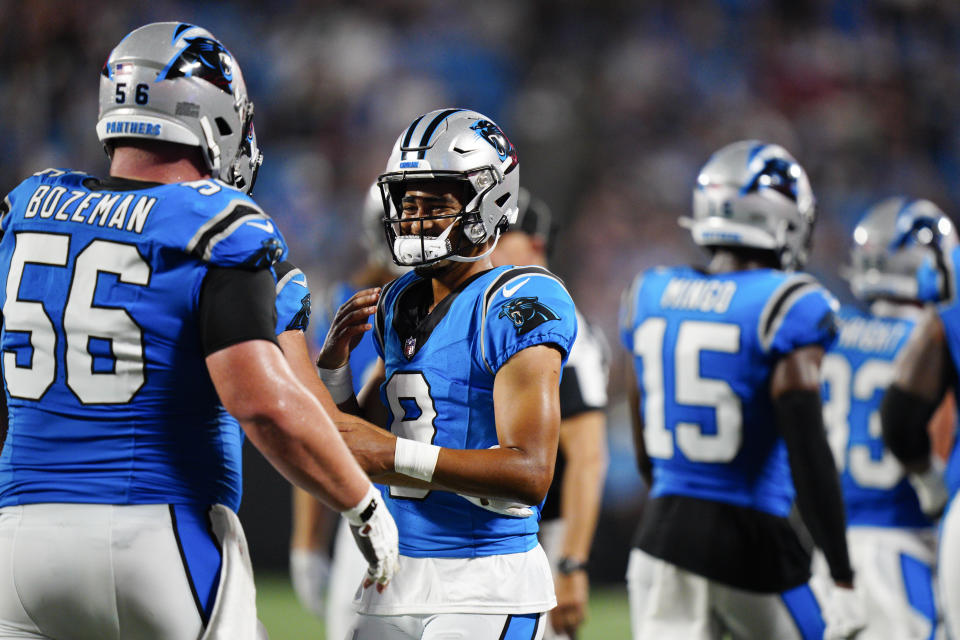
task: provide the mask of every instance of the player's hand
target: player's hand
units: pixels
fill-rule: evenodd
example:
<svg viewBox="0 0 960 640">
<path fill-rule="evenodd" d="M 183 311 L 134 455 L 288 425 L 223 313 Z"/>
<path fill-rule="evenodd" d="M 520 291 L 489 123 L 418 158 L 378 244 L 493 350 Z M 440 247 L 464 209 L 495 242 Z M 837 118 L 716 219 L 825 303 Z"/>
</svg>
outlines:
<svg viewBox="0 0 960 640">
<path fill-rule="evenodd" d="M 503 515 L 516 518 L 525 518 L 533 515 L 533 510 L 528 506 L 521 503 L 505 499 L 495 498 L 478 497 L 458 494 L 468 501 L 486 510 Z"/>
<path fill-rule="evenodd" d="M 921 509 L 926 516 L 932 519 L 938 518 L 943 512 L 949 499 L 949 494 L 944 481 L 944 464 L 938 456 L 931 455 L 931 464 L 927 470 L 921 473 L 916 472 L 908 474 L 908 479 L 916 492 Z"/>
<path fill-rule="evenodd" d="M 326 553 L 313 549 L 291 549 L 290 556 L 290 568 L 292 584 L 296 595 L 301 605 L 317 617 L 323 617 L 325 612 L 325 595 L 329 579 L 330 567 L 330 560 Z"/>
<path fill-rule="evenodd" d="M 577 629 L 583 622 L 586 616 L 589 587 L 587 571 L 575 571 L 569 574 L 555 574 L 555 586 L 557 606 L 549 612 L 549 619 L 553 629 L 556 633 L 574 637 Z"/>
<path fill-rule="evenodd" d="M 336 422 L 341 436 L 363 470 L 370 476 L 376 476 L 388 472 L 393 468 L 396 437 L 384 429 L 379 428 L 361 420 L 355 420 L 348 416 L 344 416 Z"/>
<path fill-rule="evenodd" d="M 375 287 L 358 291 L 338 309 L 326 337 L 316 364 L 321 369 L 337 369 L 348 364 L 350 353 L 357 345 L 365 332 L 373 327 L 367 321 L 375 312 L 380 293 L 380 287 Z"/>
<path fill-rule="evenodd" d="M 342 514 L 347 520 L 356 543 L 368 563 L 367 576 L 363 583 L 364 589 L 376 583 L 377 592 L 382 592 L 387 586 L 399 567 L 398 534 L 396 525 L 379 492 L 371 485 L 367 493 L 357 506 L 347 510 Z"/>
<path fill-rule="evenodd" d="M 856 638 L 867 625 L 866 611 L 861 596 L 855 588 L 835 585 L 824 610 L 824 618 L 826 625 L 824 636 L 825 640 L 845 640 Z"/>
</svg>

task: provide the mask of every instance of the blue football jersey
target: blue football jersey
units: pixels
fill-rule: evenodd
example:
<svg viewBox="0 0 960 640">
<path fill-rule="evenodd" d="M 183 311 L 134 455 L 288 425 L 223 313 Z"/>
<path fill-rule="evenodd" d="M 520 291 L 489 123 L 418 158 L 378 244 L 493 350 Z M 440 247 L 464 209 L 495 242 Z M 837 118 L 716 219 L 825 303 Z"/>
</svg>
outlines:
<svg viewBox="0 0 960 640">
<path fill-rule="evenodd" d="M 432 300 L 431 282 L 410 271 L 383 288 L 375 321 L 376 349 L 385 362 L 386 380 L 381 388 L 381 398 L 389 413 L 389 429 L 398 436 L 455 449 L 487 449 L 498 445 L 493 402 L 494 379 L 499 369 L 517 352 L 534 345 L 554 344 L 562 351 L 564 363 L 576 336 L 576 313 L 572 300 L 559 279 L 540 267 L 498 267 L 475 276 L 439 303 L 415 328 L 411 326 L 417 307 Z M 540 504 L 534 507 L 536 517 L 512 518 L 483 509 L 452 492 L 389 487 L 382 490 L 400 533 L 400 553 L 414 557 L 471 557 L 524 552 L 536 546 Z"/>
<path fill-rule="evenodd" d="M 275 306 L 277 315 L 276 330 L 277 335 L 287 331 L 294 330 L 307 331 L 309 324 L 311 309 L 311 294 L 305 274 L 298 268 L 288 262 L 282 262 L 274 266 L 274 271 L 277 281 Z"/>
<path fill-rule="evenodd" d="M 952 250 L 946 257 L 948 298 L 938 306 L 938 312 L 941 318 L 945 333 L 949 353 L 956 371 L 960 371 L 960 295 L 957 288 L 960 283 L 960 247 Z M 960 438 L 955 435 L 960 432 L 959 423 L 955 428 L 954 441 L 945 471 L 945 482 L 952 497 L 960 489 Z M 958 408 L 960 406 L 960 386 L 955 384 L 953 389 Z M 956 418 L 960 422 L 960 412 Z"/>
<path fill-rule="evenodd" d="M 828 346 L 834 338 L 834 299 L 811 276 L 764 269 L 709 275 L 689 267 L 653 269 L 639 276 L 625 294 L 621 309 L 621 340 L 633 355 L 644 420 L 644 441 L 653 466 L 652 496 L 681 495 L 747 507 L 782 517 L 788 515 L 794 496 L 785 447 L 777 429 L 769 388 L 773 367 L 782 356 L 806 345 Z"/>
<path fill-rule="evenodd" d="M 218 400 L 203 359 L 198 322 L 199 293 L 208 266 L 267 268 L 287 251 L 278 229 L 247 195 L 213 180 L 161 185 L 112 179 L 103 182 L 79 172 L 46 170 L 24 181 L 4 199 L 0 224 L 0 278 L 6 284 L 2 294 L 3 324 L 0 346 L 9 413 L 9 429 L 0 459 L 0 506 L 41 502 L 222 504 L 237 509 L 240 497 L 241 433 Z"/>
<path fill-rule="evenodd" d="M 824 358 L 822 365 L 824 416 L 832 449 L 840 472 L 848 526 L 908 527 L 912 528 L 930 526 L 929 520 L 923 515 L 915 492 L 906 477 L 902 466 L 884 445 L 881 431 L 880 407 L 885 390 L 893 379 L 895 358 L 907 341 L 916 324 L 911 318 L 867 314 L 845 306 L 838 315 L 838 338 Z"/>
<path fill-rule="evenodd" d="M 338 309 L 362 288 L 346 282 L 334 284 L 327 292 L 323 299 L 322 315 L 318 316 L 315 326 L 314 336 L 317 349 L 321 348 Z M 349 361 L 352 378 L 353 388 L 357 394 L 362 388 L 364 383 L 369 377 L 378 359 L 378 355 L 374 343 L 373 333 L 369 331 L 364 333 L 357 345 L 351 352 Z"/>
</svg>

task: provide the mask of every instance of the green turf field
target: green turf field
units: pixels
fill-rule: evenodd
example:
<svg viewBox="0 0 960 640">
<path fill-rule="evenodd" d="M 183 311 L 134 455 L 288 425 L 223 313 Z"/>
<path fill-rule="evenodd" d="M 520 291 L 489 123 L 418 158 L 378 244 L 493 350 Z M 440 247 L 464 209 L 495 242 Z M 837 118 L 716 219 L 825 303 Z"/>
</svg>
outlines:
<svg viewBox="0 0 960 640">
<path fill-rule="evenodd" d="M 298 605 L 287 576 L 282 574 L 260 573 L 257 577 L 259 617 L 269 631 L 271 640 L 320 640 L 325 638 L 322 622 L 314 618 Z M 616 640 L 629 638 L 629 618 L 625 587 L 596 587 L 591 594 L 590 616 L 577 640 Z"/>
</svg>

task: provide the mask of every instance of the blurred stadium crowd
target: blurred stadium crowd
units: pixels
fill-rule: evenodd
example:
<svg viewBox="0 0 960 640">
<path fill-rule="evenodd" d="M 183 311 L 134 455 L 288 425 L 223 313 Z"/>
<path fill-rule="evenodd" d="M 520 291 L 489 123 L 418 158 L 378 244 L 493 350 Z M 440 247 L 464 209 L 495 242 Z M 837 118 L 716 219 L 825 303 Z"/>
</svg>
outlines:
<svg viewBox="0 0 960 640">
<path fill-rule="evenodd" d="M 655 264 L 699 261 L 699 253 L 675 221 L 688 211 L 696 171 L 713 149 L 740 138 L 759 138 L 786 146 L 809 172 L 819 209 L 810 269 L 843 300 L 851 299 L 839 274 L 855 218 L 880 197 L 899 193 L 932 200 L 954 217 L 960 189 L 960 4 L 933 0 L 701 0 L 491 1 L 472 3 L 432 0 L 221 2 L 204 4 L 175 0 L 123 4 L 92 0 L 0 1 L 0 9 L 0 137 L 6 150 L 0 159 L 0 188 L 6 191 L 38 167 L 74 167 L 105 172 L 108 164 L 95 134 L 97 72 L 119 35 L 144 22 L 175 19 L 205 26 L 226 43 L 243 66 L 256 110 L 256 128 L 266 159 L 254 196 L 283 228 L 295 261 L 307 271 L 314 291 L 348 274 L 362 261 L 360 209 L 367 187 L 382 169 L 394 136 L 417 114 L 442 106 L 470 107 L 491 116 L 510 133 L 521 157 L 523 184 L 550 204 L 561 224 L 552 268 L 567 281 L 576 302 L 613 342 L 612 400 L 623 400 L 621 350 L 615 343 L 618 296 L 638 270 Z M 628 530 L 637 505 L 637 486 L 624 411 L 614 408 L 611 421 L 612 458 L 606 518 Z M 622 579 L 622 563 L 612 563 L 610 579 Z M 624 558 L 630 531 L 618 532 Z"/>
</svg>

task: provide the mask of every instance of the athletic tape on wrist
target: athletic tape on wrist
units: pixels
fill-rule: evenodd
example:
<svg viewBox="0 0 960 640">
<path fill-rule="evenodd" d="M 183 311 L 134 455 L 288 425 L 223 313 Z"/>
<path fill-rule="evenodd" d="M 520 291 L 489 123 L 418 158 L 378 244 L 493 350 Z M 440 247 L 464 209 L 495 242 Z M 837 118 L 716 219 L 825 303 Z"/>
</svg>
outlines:
<svg viewBox="0 0 960 640">
<path fill-rule="evenodd" d="M 320 378 L 328 390 L 336 404 L 340 404 L 344 402 L 354 395 L 354 390 L 352 384 L 352 374 L 349 363 L 337 369 L 330 369 L 318 368 Z"/>
<path fill-rule="evenodd" d="M 397 438 L 394 462 L 394 468 L 396 472 L 415 478 L 430 482 L 434 473 L 438 458 L 440 447 L 430 444 L 404 438 Z"/>
</svg>

